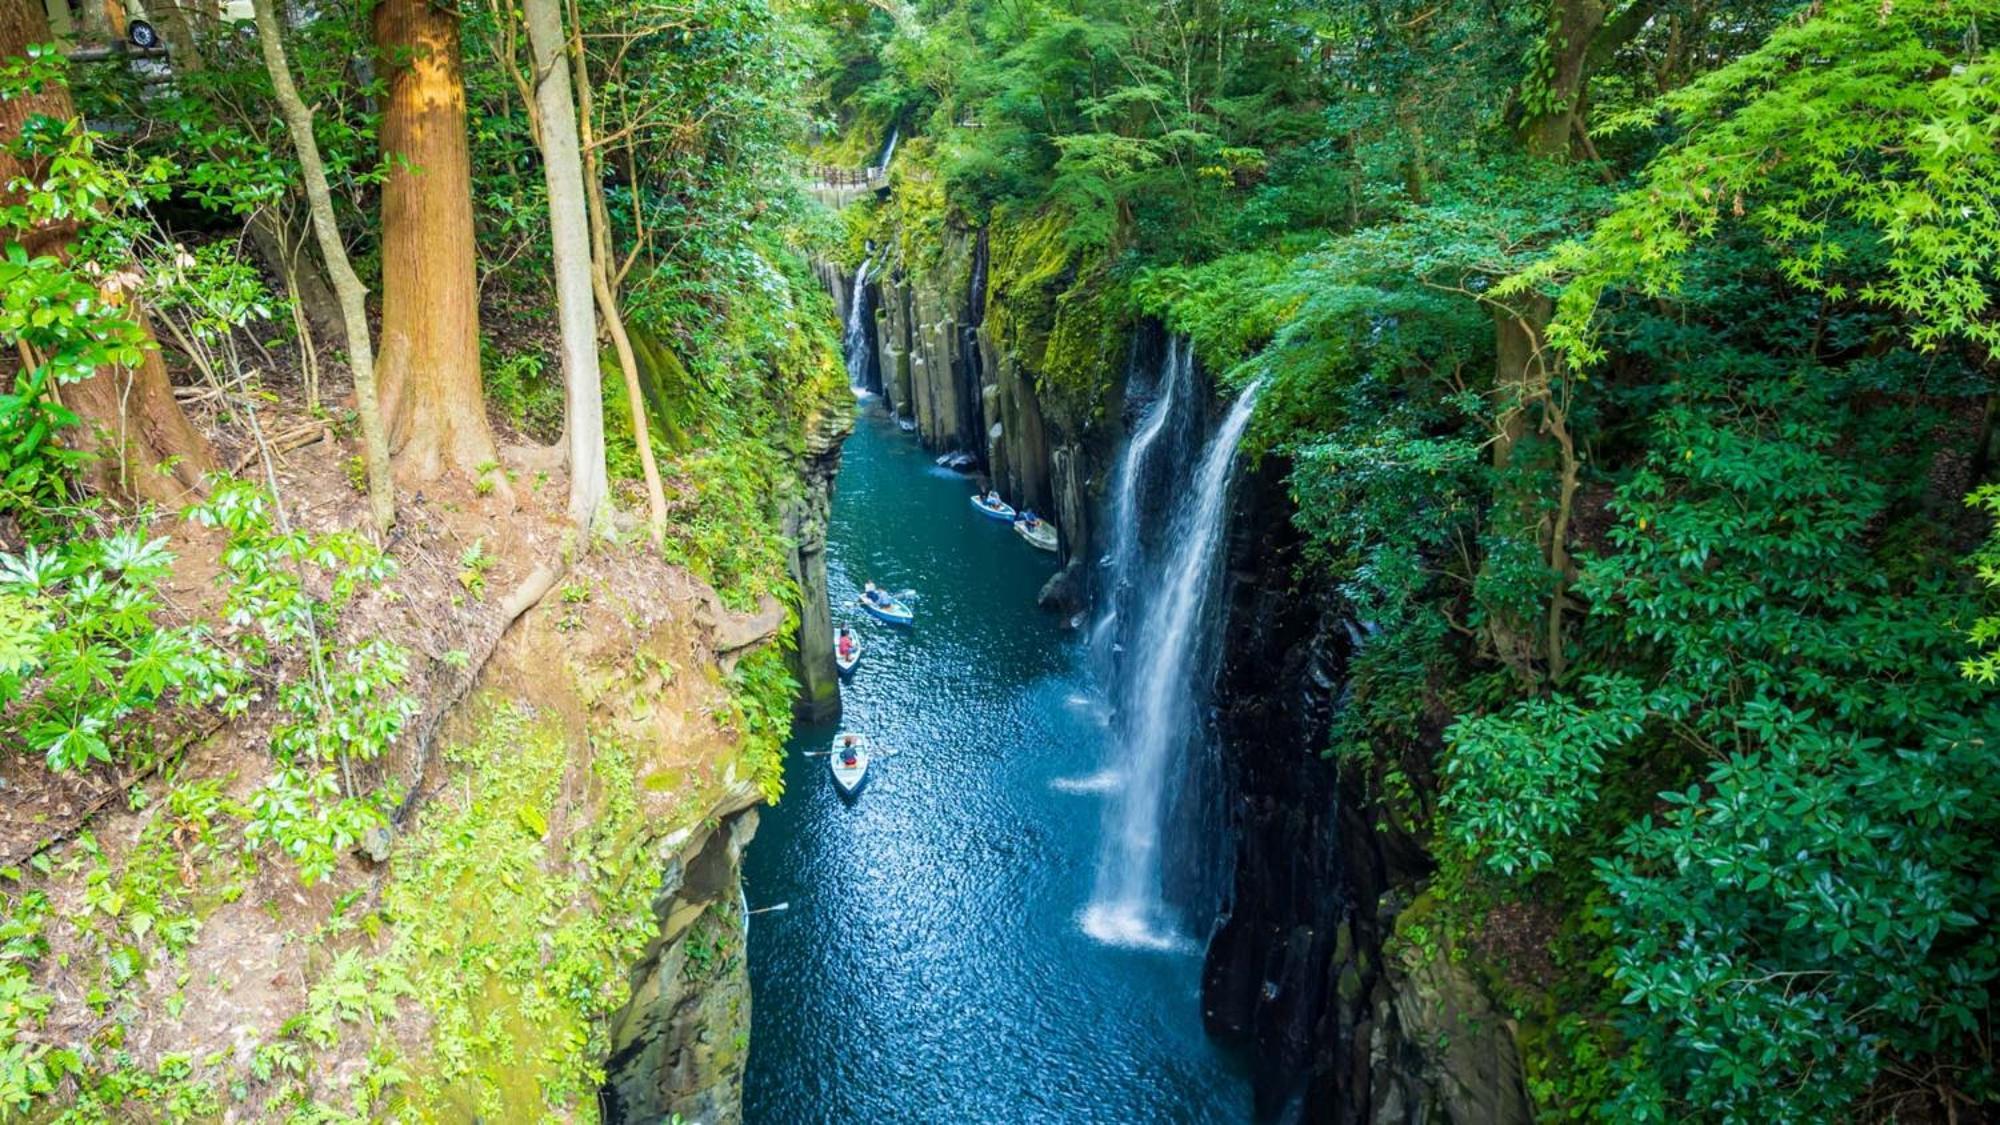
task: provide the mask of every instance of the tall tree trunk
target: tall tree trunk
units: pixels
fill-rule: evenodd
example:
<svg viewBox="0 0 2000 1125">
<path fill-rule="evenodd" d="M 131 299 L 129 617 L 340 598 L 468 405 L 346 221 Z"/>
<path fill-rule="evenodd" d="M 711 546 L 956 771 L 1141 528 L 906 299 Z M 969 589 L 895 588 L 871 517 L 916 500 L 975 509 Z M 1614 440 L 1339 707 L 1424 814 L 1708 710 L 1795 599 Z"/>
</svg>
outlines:
<svg viewBox="0 0 2000 1125">
<path fill-rule="evenodd" d="M 580 110 L 579 133 L 582 149 L 590 218 L 592 283 L 600 313 L 617 351 L 648 497 L 649 525 L 655 548 L 665 546 L 666 511 L 663 487 L 650 439 L 650 426 L 636 354 L 622 318 L 616 295 L 610 217 L 604 198 L 600 163 L 595 150 L 592 89 L 581 37 L 581 21 L 573 0 L 570 7 L 572 28 L 571 59 Z"/>
<path fill-rule="evenodd" d="M 81 0 L 77 9 L 78 22 L 82 28 L 83 38 L 86 43 L 100 44 L 114 41 L 123 35 L 123 21 L 119 21 L 116 29 L 112 25 L 112 15 L 104 0 Z"/>
<path fill-rule="evenodd" d="M 276 201 L 254 212 L 244 225 L 254 251 L 270 271 L 289 284 L 308 324 L 317 334 L 336 339 L 345 332 L 340 298 L 329 280 L 304 252 L 303 233 L 293 236 L 281 219 L 280 209 L 289 203 Z"/>
<path fill-rule="evenodd" d="M 373 354 L 365 308 L 365 288 L 353 270 L 340 238 L 324 167 L 316 142 L 311 111 L 304 103 L 292 81 L 272 0 L 254 0 L 253 9 L 266 67 L 299 160 L 318 246 L 339 294 L 366 462 L 371 513 L 378 530 L 386 530 L 394 521 L 394 502 L 387 441 L 380 413 Z"/>
<path fill-rule="evenodd" d="M 195 6 L 187 0 L 153 0 L 147 9 L 156 18 L 169 49 L 169 61 L 176 74 L 193 73 L 205 68 L 205 60 L 198 43 L 197 33 L 189 10 Z"/>
<path fill-rule="evenodd" d="M 571 520 L 587 533 L 603 504 L 608 488 L 603 428 L 601 374 L 597 353 L 590 241 L 578 129 L 559 0 L 524 0 L 523 11 L 528 33 L 549 208 L 568 420 Z"/>
<path fill-rule="evenodd" d="M 128 312 L 148 334 L 149 345 L 136 368 L 108 367 L 60 391 L 64 404 L 79 416 L 81 425 L 63 437 L 73 445 L 98 454 L 88 471 L 91 485 L 108 494 L 173 504 L 202 487 L 203 474 L 217 467 L 213 449 L 181 411 L 143 312 L 135 307 Z M 66 88 L 51 85 L 38 92 L 0 100 L 0 185 L 22 178 L 39 181 L 44 170 L 26 165 L 11 149 L 29 118 L 40 115 L 67 121 L 76 115 Z M 0 59 L 24 56 L 28 46 L 52 41 L 44 6 L 36 0 L 0 3 Z M 32 256 L 68 257 L 77 231 L 71 224 L 51 224 L 31 231 L 0 231 L 0 242 L 19 243 Z"/>
<path fill-rule="evenodd" d="M 378 138 L 389 165 L 382 193 L 382 323 L 378 373 L 381 406 L 398 472 L 416 483 L 435 480 L 451 469 L 472 480 L 495 461 L 494 440 L 486 419 L 479 359 L 478 294 L 465 103 L 457 17 L 427 0 L 380 0 L 373 12 L 373 34 L 386 89 Z"/>
<path fill-rule="evenodd" d="M 1522 143 L 1531 154 L 1558 159 L 1568 154 L 1573 133 L 1588 140 L 1584 108 L 1591 76 L 1610 62 L 1617 51 L 1650 22 L 1659 0 L 1631 0 L 1613 17 L 1613 7 L 1604 0 L 1554 0 L 1547 31 L 1550 55 L 1550 68 L 1537 78 L 1548 86 L 1538 100 L 1538 108 L 1526 114 L 1519 125 Z"/>
</svg>

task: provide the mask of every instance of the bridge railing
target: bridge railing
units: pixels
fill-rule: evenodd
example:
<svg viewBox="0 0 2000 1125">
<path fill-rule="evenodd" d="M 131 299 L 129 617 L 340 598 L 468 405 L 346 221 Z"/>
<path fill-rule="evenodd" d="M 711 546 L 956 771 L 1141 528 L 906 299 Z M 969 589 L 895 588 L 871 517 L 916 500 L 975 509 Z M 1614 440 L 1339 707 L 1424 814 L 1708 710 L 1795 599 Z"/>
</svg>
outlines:
<svg viewBox="0 0 2000 1125">
<path fill-rule="evenodd" d="M 880 182 L 886 177 L 887 170 L 885 166 L 877 165 L 857 169 L 853 168 L 820 165 L 812 168 L 812 173 L 819 186 L 832 188 L 872 186 Z"/>
</svg>

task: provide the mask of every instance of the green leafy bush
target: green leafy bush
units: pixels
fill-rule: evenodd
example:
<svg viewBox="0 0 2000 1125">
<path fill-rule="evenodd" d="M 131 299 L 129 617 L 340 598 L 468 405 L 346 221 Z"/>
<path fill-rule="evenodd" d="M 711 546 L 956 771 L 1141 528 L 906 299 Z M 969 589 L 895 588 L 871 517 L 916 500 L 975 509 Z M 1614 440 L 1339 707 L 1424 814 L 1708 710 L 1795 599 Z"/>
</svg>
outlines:
<svg viewBox="0 0 2000 1125">
<path fill-rule="evenodd" d="M 0 730 L 11 744 L 42 756 L 52 770 L 73 770 L 153 749 L 157 729 L 150 723 L 129 721 L 135 713 L 185 704 L 200 705 L 224 701 L 241 682 L 241 667 L 220 649 L 205 627 L 163 625 L 159 587 L 174 563 L 164 538 L 154 538 L 142 529 L 127 529 L 104 539 L 82 539 L 43 551 L 31 546 L 21 555 L 0 554 Z"/>
<path fill-rule="evenodd" d="M 1463 718 L 1446 732 L 1445 787 L 1439 808 L 1455 840 L 1493 869 L 1507 875 L 1533 874 L 1553 862 L 1552 840 L 1572 834 L 1598 799 L 1600 779 L 1608 760 L 1643 731 L 1646 710 L 1641 686 L 1629 677 L 1607 676 L 1587 679 L 1588 707 L 1562 695 L 1523 701 L 1501 714 Z"/>
</svg>

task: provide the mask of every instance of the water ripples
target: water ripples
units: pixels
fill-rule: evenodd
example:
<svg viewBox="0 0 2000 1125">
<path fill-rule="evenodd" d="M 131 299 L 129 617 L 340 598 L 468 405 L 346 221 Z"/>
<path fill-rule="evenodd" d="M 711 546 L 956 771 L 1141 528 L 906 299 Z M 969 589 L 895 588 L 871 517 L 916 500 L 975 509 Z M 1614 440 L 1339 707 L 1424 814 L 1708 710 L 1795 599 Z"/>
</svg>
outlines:
<svg viewBox="0 0 2000 1125">
<path fill-rule="evenodd" d="M 1201 1034 L 1196 948 L 1105 944 L 1083 929 L 1106 793 L 1113 788 L 1105 708 L 1086 673 L 1080 644 L 1032 604 L 1053 560 L 1022 545 L 1006 526 L 970 511 L 965 477 L 933 477 L 929 458 L 872 404 L 864 406 L 839 479 L 830 538 L 830 593 L 836 621 L 861 630 L 865 655 L 845 694 L 845 727 L 867 733 L 880 757 L 857 801 L 846 805 L 834 794 L 825 759 L 801 756 L 826 746 L 835 728 L 803 728 L 795 734 L 784 802 L 767 812 L 745 862 L 751 907 L 789 900 L 790 910 L 754 921 L 750 954 L 756 1016 L 745 1109 L 749 1121 L 1229 1121 L 1247 1118 L 1250 1099 L 1240 1066 Z M 916 626 L 906 631 L 861 619 L 852 602 L 866 580 L 891 589 L 916 588 Z"/>
</svg>

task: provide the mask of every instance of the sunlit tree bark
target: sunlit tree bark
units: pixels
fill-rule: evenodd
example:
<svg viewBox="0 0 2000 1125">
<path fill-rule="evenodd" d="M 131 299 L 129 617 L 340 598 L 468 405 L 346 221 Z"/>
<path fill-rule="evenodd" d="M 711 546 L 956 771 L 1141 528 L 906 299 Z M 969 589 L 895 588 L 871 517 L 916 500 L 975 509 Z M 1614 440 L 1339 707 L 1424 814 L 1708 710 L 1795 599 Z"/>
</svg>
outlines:
<svg viewBox="0 0 2000 1125">
<path fill-rule="evenodd" d="M 450 469 L 473 479 L 496 460 L 494 442 L 485 415 L 479 357 L 478 294 L 465 103 L 457 16 L 427 0 L 381 0 L 373 11 L 373 31 L 380 71 L 387 82 L 378 136 L 389 167 L 382 193 L 382 327 L 378 368 L 381 405 L 398 472 L 414 482 L 434 480 Z"/>
</svg>

